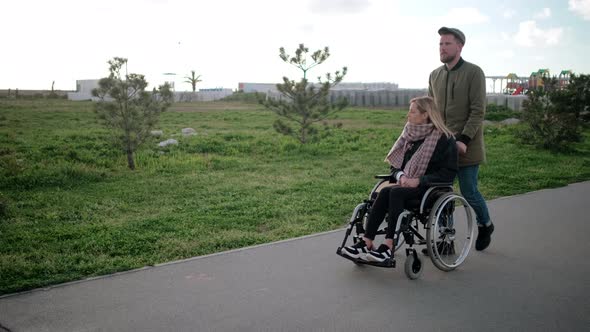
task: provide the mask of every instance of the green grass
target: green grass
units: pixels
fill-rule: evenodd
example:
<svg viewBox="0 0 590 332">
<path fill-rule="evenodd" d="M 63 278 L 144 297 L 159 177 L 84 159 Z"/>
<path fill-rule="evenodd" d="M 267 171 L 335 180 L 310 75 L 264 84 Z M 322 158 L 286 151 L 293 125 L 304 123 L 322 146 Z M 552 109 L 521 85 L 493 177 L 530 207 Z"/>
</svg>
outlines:
<svg viewBox="0 0 590 332">
<path fill-rule="evenodd" d="M 157 148 L 158 139 L 148 142 L 136 156 L 137 171 L 128 171 L 124 154 L 112 149 L 108 132 L 98 124 L 89 102 L 72 102 L 61 100 L 0 101 L 0 294 L 8 293 L 200 255 L 335 229 L 344 226 L 356 204 L 365 198 L 374 183 L 373 174 L 388 172 L 388 168 L 382 160 L 405 122 L 406 110 L 348 109 L 331 122 L 342 122 L 343 128 L 326 135 L 320 143 L 301 146 L 292 139 L 278 134 L 272 129 L 274 115 L 254 104 L 223 102 L 212 103 L 178 104 L 162 115 L 159 128 L 166 133 L 162 140 L 175 137 L 181 144 L 164 149 Z M 489 163 L 482 166 L 480 174 L 482 192 L 487 199 L 526 192 L 590 179 L 590 138 L 587 130 L 584 142 L 576 145 L 574 154 L 553 154 L 517 144 L 512 135 L 512 127 L 492 126 L 485 129 Z M 198 135 L 183 137 L 180 133 L 185 126 L 195 128 Z"/>
</svg>

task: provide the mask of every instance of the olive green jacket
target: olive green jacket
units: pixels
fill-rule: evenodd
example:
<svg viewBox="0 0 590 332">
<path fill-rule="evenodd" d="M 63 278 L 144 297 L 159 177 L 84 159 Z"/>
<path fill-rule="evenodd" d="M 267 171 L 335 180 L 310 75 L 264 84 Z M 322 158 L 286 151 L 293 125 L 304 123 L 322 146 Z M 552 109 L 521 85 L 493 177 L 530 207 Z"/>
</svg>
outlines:
<svg viewBox="0 0 590 332">
<path fill-rule="evenodd" d="M 461 58 L 458 63 L 449 71 L 444 64 L 430 73 L 429 80 L 429 95 L 434 98 L 436 104 L 443 117 L 446 125 L 455 133 L 457 140 L 467 144 L 467 153 L 459 156 L 459 167 L 475 165 L 485 162 L 485 148 L 483 136 L 483 123 L 486 105 L 486 90 L 485 75 L 481 68 L 474 64 L 465 61 Z"/>
</svg>

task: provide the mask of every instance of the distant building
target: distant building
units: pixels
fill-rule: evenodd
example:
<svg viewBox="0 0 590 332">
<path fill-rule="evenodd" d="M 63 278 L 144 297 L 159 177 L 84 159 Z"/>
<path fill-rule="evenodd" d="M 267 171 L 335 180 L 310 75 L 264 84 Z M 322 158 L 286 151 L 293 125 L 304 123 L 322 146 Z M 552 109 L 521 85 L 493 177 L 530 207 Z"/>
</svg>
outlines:
<svg viewBox="0 0 590 332">
<path fill-rule="evenodd" d="M 247 93 L 261 92 L 262 93 L 269 93 L 278 92 L 277 88 L 276 87 L 276 83 L 244 83 L 240 82 L 238 85 L 238 90 Z"/>
<path fill-rule="evenodd" d="M 173 91 L 174 97 L 174 101 L 179 102 L 202 101 L 211 101 L 221 99 L 233 93 L 232 89 L 216 88 L 212 88 L 208 89 L 201 89 L 197 92 L 183 92 Z M 99 87 L 98 85 L 99 79 L 95 79 L 91 80 L 76 80 L 76 92 L 68 92 L 67 95 L 69 100 L 90 100 L 97 101 L 100 99 L 92 96 L 92 90 Z"/>
<path fill-rule="evenodd" d="M 399 85 L 395 83 L 385 82 L 373 82 L 369 83 L 353 82 L 342 82 L 331 89 L 333 90 L 354 90 L 377 91 L 395 91 L 399 90 Z"/>
<path fill-rule="evenodd" d="M 96 100 L 98 99 L 92 96 L 92 90 L 99 87 L 98 86 L 99 79 L 89 79 L 85 80 L 76 80 L 76 92 L 67 92 L 67 96 L 69 100 Z"/>
</svg>

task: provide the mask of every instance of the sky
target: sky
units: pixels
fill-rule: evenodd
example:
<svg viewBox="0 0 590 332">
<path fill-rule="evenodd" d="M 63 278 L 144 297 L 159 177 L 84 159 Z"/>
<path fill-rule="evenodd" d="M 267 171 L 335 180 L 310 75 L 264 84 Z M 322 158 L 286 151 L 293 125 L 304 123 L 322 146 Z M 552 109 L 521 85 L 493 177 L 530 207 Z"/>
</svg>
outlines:
<svg viewBox="0 0 590 332">
<path fill-rule="evenodd" d="M 152 87 L 173 79 L 177 91 L 189 91 L 191 87 L 184 79 L 193 69 L 201 78 L 198 88 L 237 88 L 239 82 L 262 83 L 278 83 L 285 76 L 298 81 L 302 75 L 298 69 L 281 61 L 278 48 L 283 47 L 291 55 L 302 42 L 312 51 L 329 47 L 331 55 L 324 63 L 308 71 L 308 78 L 315 78 L 345 67 L 349 70 L 343 82 L 394 82 L 401 88 L 426 88 L 430 71 L 441 65 L 438 54 L 438 29 L 443 26 L 459 28 L 466 34 L 466 41 L 462 55 L 465 60 L 478 64 L 488 76 L 504 76 L 510 73 L 527 76 L 541 68 L 546 68 L 556 75 L 567 69 L 586 74 L 590 72 L 590 0 L 451 1 L 389 0 L 114 0 L 20 0 L 4 2 L 0 14 L 1 48 L 0 55 L 0 89 L 50 89 L 53 81 L 57 90 L 76 90 L 76 80 L 108 77 L 108 61 L 114 57 L 128 58 L 128 72 L 143 74 Z"/>
</svg>

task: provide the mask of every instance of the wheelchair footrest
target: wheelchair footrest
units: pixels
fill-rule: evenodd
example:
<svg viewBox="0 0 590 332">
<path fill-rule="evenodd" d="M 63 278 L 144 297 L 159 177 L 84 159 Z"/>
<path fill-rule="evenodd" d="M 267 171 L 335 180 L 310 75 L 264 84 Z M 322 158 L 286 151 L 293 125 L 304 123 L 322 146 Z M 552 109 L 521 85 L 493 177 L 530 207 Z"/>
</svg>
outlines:
<svg viewBox="0 0 590 332">
<path fill-rule="evenodd" d="M 391 259 L 387 259 L 383 262 L 376 262 L 368 261 L 350 257 L 341 253 L 342 248 L 338 248 L 337 250 L 337 254 L 342 257 L 352 261 L 357 264 L 371 265 L 372 266 L 387 268 L 395 268 L 396 266 L 396 262 L 394 258 L 392 257 Z"/>
</svg>

